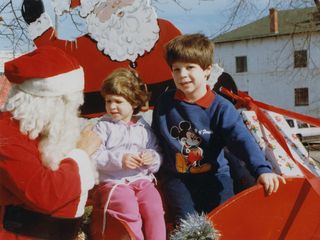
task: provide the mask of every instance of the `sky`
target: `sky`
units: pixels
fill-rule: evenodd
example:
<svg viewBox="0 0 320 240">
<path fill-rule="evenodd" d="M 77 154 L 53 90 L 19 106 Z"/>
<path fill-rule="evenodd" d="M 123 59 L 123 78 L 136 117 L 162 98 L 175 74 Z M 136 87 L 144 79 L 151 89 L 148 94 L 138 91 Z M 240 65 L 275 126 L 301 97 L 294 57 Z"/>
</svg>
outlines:
<svg viewBox="0 0 320 240">
<path fill-rule="evenodd" d="M 235 19 L 232 28 L 223 28 L 228 21 L 231 15 L 231 11 L 239 1 L 231 0 L 151 0 L 152 4 L 155 8 L 158 17 L 166 19 L 170 21 L 184 33 L 190 33 L 201 32 L 212 38 L 228 30 L 243 25 L 267 15 L 268 13 L 268 8 L 274 2 L 288 2 L 288 0 L 264 0 L 252 1 L 250 0 L 244 1 L 246 9 L 239 9 L 239 13 Z M 71 31 L 68 25 L 73 25 L 67 20 L 66 21 L 66 15 L 59 17 L 59 38 L 62 39 L 72 40 L 86 32 L 85 25 L 83 24 L 83 32 L 77 32 L 74 27 Z M 54 23 L 54 16 L 53 9 L 51 5 L 51 0 L 44 0 L 46 11 L 51 17 Z M 8 43 L 5 39 L 0 37 L 0 50 L 12 48 L 12 44 Z M 22 0 L 13 0 L 14 4 L 20 8 Z M 2 12 L 2 17 L 8 22 L 7 16 Z M 0 0 L 0 8 L 2 1 L 5 2 L 6 0 Z M 181 8 L 178 3 L 182 4 Z M 83 23 L 84 19 L 80 19 Z"/>
<path fill-rule="evenodd" d="M 205 34 L 209 37 L 212 37 L 216 35 L 227 20 L 226 19 L 225 9 L 227 9 L 229 0 L 178 0 L 178 2 L 181 2 L 181 6 L 180 6 L 172 0 L 158 0 L 152 2 L 155 9 L 157 16 L 160 18 L 166 19 L 170 21 L 178 28 L 184 33 L 189 33 L 200 32 Z M 66 39 L 73 38 L 75 33 L 73 33 L 67 30 L 60 29 L 60 37 Z M 52 8 L 48 0 L 45 4 L 46 9 L 53 15 Z M 66 24 L 63 25 L 64 17 L 60 17 L 60 22 L 61 27 Z"/>
<path fill-rule="evenodd" d="M 216 35 L 219 30 L 224 24 L 227 20 L 226 10 L 229 6 L 227 0 L 202 1 L 192 0 L 188 0 L 182 1 L 184 9 L 172 1 L 167 0 L 155 4 L 157 14 L 160 18 L 164 18 L 169 20 L 177 26 L 182 32 L 186 33 L 201 32 L 205 34 L 210 37 Z"/>
<path fill-rule="evenodd" d="M 231 13 L 238 1 L 230 0 L 152 0 L 152 4 L 155 9 L 157 16 L 160 18 L 166 19 L 173 23 L 183 33 L 202 33 L 212 38 L 223 32 L 223 26 L 226 24 Z M 246 17 L 244 14 L 239 14 L 239 17 L 235 19 L 235 24 L 233 28 L 247 23 L 256 19 L 256 15 L 248 13 Z M 60 38 L 67 39 L 71 39 L 75 37 L 70 35 L 70 33 L 74 35 L 74 32 L 60 29 Z M 260 0 L 254 5 L 267 5 L 270 0 Z M 53 19 L 53 10 L 48 0 L 46 3 L 46 7 L 49 12 L 50 9 Z M 61 26 L 66 26 L 63 22 L 64 17 L 60 17 Z M 263 14 L 268 14 L 266 10 Z M 250 3 L 250 0 L 246 1 Z"/>
<path fill-rule="evenodd" d="M 205 34 L 209 37 L 214 37 L 219 33 L 220 29 L 225 23 L 227 20 L 228 14 L 227 9 L 230 8 L 230 3 L 233 0 L 176 0 L 181 3 L 182 7 L 180 6 L 172 0 L 153 0 L 153 5 L 159 18 L 163 18 L 170 21 L 184 33 L 189 33 L 200 32 Z M 73 25 L 71 24 L 64 24 L 68 21 L 65 16 L 59 17 L 59 38 L 71 40 L 81 33 L 68 29 L 67 25 Z M 47 13 L 52 17 L 52 21 L 54 21 L 54 15 L 50 0 L 45 0 L 44 2 Z M 12 45 L 5 40 L 6 39 L 0 38 L 0 50 L 7 49 L 8 51 Z M 15 0 L 14 2 L 19 9 L 22 1 L 23 0 Z M 8 16 L 4 15 L 1 17 L 5 18 Z M 259 0 L 264 1 L 266 0 Z"/>
</svg>

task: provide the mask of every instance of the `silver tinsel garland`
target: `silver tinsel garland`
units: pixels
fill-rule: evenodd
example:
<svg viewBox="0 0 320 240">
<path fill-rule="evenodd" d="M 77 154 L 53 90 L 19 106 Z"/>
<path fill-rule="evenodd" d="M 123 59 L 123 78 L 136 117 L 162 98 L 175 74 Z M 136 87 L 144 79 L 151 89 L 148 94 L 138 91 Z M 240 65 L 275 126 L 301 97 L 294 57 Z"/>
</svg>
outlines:
<svg viewBox="0 0 320 240">
<path fill-rule="evenodd" d="M 170 240 L 217 240 L 219 239 L 221 235 L 218 230 L 215 229 L 212 222 L 208 219 L 206 215 L 204 214 L 198 215 L 200 214 L 194 213 L 196 214 L 190 214 L 185 218 L 187 219 L 181 219 L 180 222 L 177 227 L 172 233 L 170 236 Z"/>
</svg>

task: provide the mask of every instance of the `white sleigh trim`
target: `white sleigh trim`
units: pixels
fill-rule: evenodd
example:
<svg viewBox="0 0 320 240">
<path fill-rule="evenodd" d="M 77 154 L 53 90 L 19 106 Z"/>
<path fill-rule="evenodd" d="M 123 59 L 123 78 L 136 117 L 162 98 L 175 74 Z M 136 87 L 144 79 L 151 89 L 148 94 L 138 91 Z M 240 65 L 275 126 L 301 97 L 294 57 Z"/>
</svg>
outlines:
<svg viewBox="0 0 320 240">
<path fill-rule="evenodd" d="M 209 84 L 210 89 L 212 89 L 217 81 L 218 77 L 224 72 L 224 69 L 217 64 L 215 64 L 217 63 L 213 64 L 212 69 L 210 76 L 210 77 L 207 82 L 208 86 Z"/>
</svg>

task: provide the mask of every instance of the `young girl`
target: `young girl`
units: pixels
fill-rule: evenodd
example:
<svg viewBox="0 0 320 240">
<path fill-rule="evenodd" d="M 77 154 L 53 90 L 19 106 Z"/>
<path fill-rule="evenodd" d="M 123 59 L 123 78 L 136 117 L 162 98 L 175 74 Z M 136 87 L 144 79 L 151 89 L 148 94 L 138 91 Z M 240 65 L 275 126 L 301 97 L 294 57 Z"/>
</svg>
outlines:
<svg viewBox="0 0 320 240">
<path fill-rule="evenodd" d="M 96 163 L 99 174 L 99 185 L 93 196 L 94 206 L 92 216 L 93 221 L 91 230 L 94 239 L 104 239 L 103 235 L 106 225 L 106 213 L 119 220 L 129 228 L 137 240 L 145 239 L 150 240 L 165 240 L 166 236 L 163 207 L 159 193 L 154 185 L 154 173 L 158 171 L 162 159 L 159 153 L 157 140 L 150 127 L 142 117 L 135 116 L 148 101 L 148 93 L 144 90 L 144 86 L 138 77 L 136 71 L 120 68 L 111 73 L 103 83 L 101 93 L 105 100 L 105 107 L 108 115 L 104 116 L 97 124 L 95 128 L 102 139 L 102 144 L 97 152 L 94 154 L 93 158 Z"/>
</svg>

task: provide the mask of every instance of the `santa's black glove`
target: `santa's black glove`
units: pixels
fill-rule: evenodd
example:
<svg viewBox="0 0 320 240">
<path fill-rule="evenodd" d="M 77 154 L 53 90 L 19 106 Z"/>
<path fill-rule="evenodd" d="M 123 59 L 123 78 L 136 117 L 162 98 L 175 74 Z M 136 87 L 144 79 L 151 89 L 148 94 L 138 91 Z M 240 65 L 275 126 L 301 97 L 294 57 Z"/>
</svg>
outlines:
<svg viewBox="0 0 320 240">
<path fill-rule="evenodd" d="M 23 1 L 21 9 L 22 15 L 26 23 L 29 24 L 37 20 L 44 11 L 44 5 L 42 1 L 40 0 L 23 0 Z"/>
</svg>

